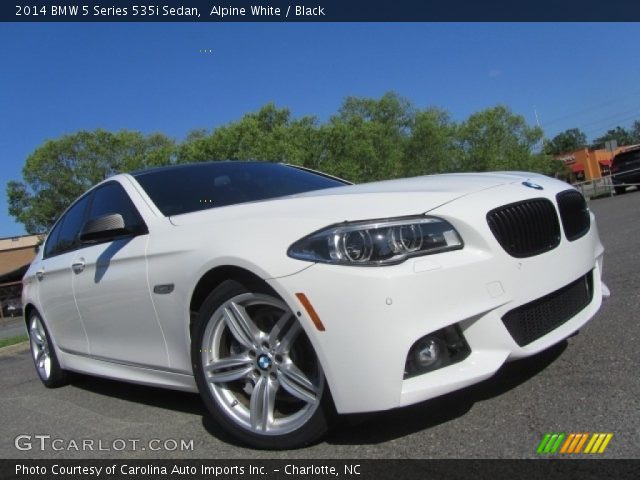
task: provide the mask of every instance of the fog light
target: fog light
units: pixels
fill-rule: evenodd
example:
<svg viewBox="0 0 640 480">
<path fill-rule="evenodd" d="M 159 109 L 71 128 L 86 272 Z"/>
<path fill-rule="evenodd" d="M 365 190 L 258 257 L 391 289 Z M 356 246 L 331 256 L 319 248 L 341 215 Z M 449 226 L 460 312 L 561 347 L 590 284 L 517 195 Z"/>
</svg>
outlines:
<svg viewBox="0 0 640 480">
<path fill-rule="evenodd" d="M 413 344 L 407 356 L 404 375 L 404 379 L 426 373 L 464 360 L 470 353 L 470 349 L 460 329 L 457 325 L 453 325 L 432 333 L 421 338 Z"/>
<path fill-rule="evenodd" d="M 439 338 L 430 336 L 418 342 L 414 351 L 414 361 L 419 367 L 426 368 L 432 367 L 439 361 L 440 361 L 446 352 L 446 347 Z"/>
</svg>

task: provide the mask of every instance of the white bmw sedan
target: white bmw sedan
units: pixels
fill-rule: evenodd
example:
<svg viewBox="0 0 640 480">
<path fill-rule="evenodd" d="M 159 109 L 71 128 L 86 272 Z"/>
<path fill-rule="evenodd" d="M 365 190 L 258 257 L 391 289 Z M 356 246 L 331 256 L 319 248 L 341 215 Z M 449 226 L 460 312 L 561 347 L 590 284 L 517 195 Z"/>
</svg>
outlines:
<svg viewBox="0 0 640 480">
<path fill-rule="evenodd" d="M 55 224 L 23 280 L 23 303 L 36 371 L 47 388 L 63 385 L 70 371 L 156 386 L 199 392 L 216 423 L 242 441 L 257 448 L 294 448 L 313 442 L 325 433 L 336 414 L 392 409 L 441 395 L 491 377 L 505 361 L 535 354 L 572 335 L 596 313 L 607 290 L 601 282 L 602 248 L 593 217 L 580 193 L 563 182 L 530 173 L 452 174 L 352 185 L 331 176 L 288 165 L 257 162 L 211 162 L 154 169 L 111 177 L 76 200 Z"/>
</svg>

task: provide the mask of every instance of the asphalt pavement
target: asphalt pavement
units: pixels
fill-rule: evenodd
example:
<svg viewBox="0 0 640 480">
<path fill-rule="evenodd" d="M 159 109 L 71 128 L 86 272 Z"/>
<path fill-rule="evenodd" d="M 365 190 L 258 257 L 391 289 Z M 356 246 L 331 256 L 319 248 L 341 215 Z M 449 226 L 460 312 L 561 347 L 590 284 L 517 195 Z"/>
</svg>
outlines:
<svg viewBox="0 0 640 480">
<path fill-rule="evenodd" d="M 254 451 L 238 445 L 213 423 L 196 395 L 79 376 L 68 386 L 54 390 L 44 389 L 37 377 L 25 346 L 0 353 L 0 458 L 181 458 L 518 458 L 537 457 L 536 449 L 544 434 L 551 432 L 612 432 L 613 438 L 600 458 L 640 458 L 640 347 L 640 322 L 636 315 L 640 308 L 640 192 L 631 191 L 624 195 L 590 201 L 590 207 L 596 214 L 603 243 L 605 247 L 604 278 L 612 293 L 597 316 L 576 336 L 534 357 L 507 364 L 491 379 L 461 391 L 407 408 L 373 414 L 346 416 L 324 441 L 308 448 L 285 452 Z M 92 442 L 94 450 L 76 451 L 86 441 Z M 59 439 L 55 446 L 64 450 L 54 450 L 50 442 Z M 183 441 L 187 450 L 181 450 L 179 441 Z"/>
</svg>

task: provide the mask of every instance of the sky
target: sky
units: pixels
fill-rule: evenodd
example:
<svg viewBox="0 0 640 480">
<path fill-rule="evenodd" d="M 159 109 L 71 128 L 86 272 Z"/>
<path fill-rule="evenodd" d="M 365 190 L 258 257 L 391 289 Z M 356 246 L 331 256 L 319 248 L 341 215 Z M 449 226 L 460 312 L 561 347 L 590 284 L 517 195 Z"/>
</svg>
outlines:
<svg viewBox="0 0 640 480">
<path fill-rule="evenodd" d="M 0 24 L 0 238 L 26 233 L 7 212 L 6 182 L 20 179 L 25 159 L 46 140 L 82 130 L 137 130 L 145 133 L 162 132 L 180 141 L 191 129 L 210 129 L 238 119 L 270 102 L 290 109 L 294 117 L 314 114 L 321 122 L 329 118 L 347 96 L 377 97 L 394 90 L 420 108 L 436 106 L 448 111 L 454 120 L 462 121 L 474 112 L 503 103 L 533 124 L 540 123 L 548 139 L 568 128 L 581 128 L 591 140 L 617 125 L 627 126 L 640 116 L 640 64 L 636 57 L 640 24 L 576 23 L 539 24 L 371 23 L 260 24 L 178 23 L 9 24 Z"/>
</svg>

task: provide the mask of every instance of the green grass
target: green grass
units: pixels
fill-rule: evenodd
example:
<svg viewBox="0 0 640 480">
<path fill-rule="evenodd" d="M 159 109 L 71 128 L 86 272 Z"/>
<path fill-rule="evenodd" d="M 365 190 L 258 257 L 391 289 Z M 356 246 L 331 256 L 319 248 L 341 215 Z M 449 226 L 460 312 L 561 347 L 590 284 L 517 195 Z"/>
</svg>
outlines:
<svg viewBox="0 0 640 480">
<path fill-rule="evenodd" d="M 17 336 L 1 339 L 0 340 L 0 348 L 20 343 L 24 342 L 28 340 L 28 336 L 25 334 Z"/>
</svg>

